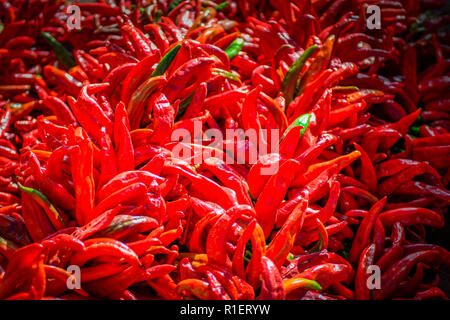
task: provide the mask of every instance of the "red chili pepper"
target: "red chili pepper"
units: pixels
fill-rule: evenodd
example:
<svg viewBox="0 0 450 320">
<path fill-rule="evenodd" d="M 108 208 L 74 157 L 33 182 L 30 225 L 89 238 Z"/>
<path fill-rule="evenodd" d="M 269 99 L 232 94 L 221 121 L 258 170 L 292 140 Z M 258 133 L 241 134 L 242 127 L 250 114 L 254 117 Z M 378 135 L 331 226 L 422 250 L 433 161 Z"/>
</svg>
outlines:
<svg viewBox="0 0 450 320">
<path fill-rule="evenodd" d="M 398 221 L 405 225 L 411 225 L 419 223 L 429 225 L 434 227 L 439 228 L 443 227 L 443 218 L 437 213 L 429 209 L 423 208 L 405 207 L 407 208 L 402 208 L 390 210 L 384 212 L 380 214 L 380 218 L 385 226 L 391 226 L 394 222 Z"/>
<path fill-rule="evenodd" d="M 349 260 L 352 264 L 356 264 L 358 260 L 363 249 L 369 244 L 370 240 L 370 234 L 375 224 L 376 220 L 386 203 L 387 198 L 385 197 L 372 206 L 368 214 L 363 220 L 356 233 L 354 241 L 350 251 Z"/>
<path fill-rule="evenodd" d="M 287 190 L 295 177 L 301 170 L 301 166 L 296 160 L 288 160 L 282 165 L 281 165 L 277 173 L 273 176 L 269 180 L 259 196 L 255 208 L 258 220 L 262 227 L 267 239 L 275 223 L 275 210 L 279 205 L 284 197 Z M 273 194 L 274 190 L 276 190 L 276 194 Z"/>
<path fill-rule="evenodd" d="M 67 90 L 68 94 L 73 96 L 77 96 L 80 91 L 82 87 L 82 84 L 76 80 L 71 76 L 67 73 L 52 66 L 48 65 L 43 68 L 45 80 L 52 84 L 60 86 L 63 89 Z"/>
<path fill-rule="evenodd" d="M 138 59 L 142 59 L 152 54 L 156 51 L 156 47 L 145 35 L 142 31 L 131 24 L 131 22 L 124 22 L 126 23 L 120 27 L 121 31 L 126 38 L 130 41 L 131 45 L 131 49 L 135 51 Z"/>
<path fill-rule="evenodd" d="M 216 158 L 211 158 L 205 159 L 204 164 L 201 164 L 200 168 L 204 168 L 210 171 L 227 187 L 233 189 L 236 193 L 237 199 L 239 203 L 251 205 L 251 201 L 249 195 L 249 189 L 245 180 L 232 168 L 222 161 Z"/>
<path fill-rule="evenodd" d="M 61 185 L 47 176 L 45 174 L 41 169 L 39 161 L 34 153 L 30 153 L 30 158 L 29 162 L 33 172 L 34 178 L 36 182 L 39 187 L 49 198 L 53 202 L 59 206 L 64 209 L 71 210 L 75 210 L 75 198 Z"/>
<path fill-rule="evenodd" d="M 320 264 L 314 267 L 309 268 L 295 276 L 292 280 L 302 278 L 306 279 L 315 280 L 323 290 L 333 284 L 341 282 L 348 282 L 350 278 L 351 272 L 348 266 L 341 264 L 327 263 L 323 263 L 325 264 Z"/>
<path fill-rule="evenodd" d="M 124 270 L 112 276 L 96 280 L 90 282 L 85 284 L 85 290 L 91 294 L 99 297 L 108 298 L 116 298 L 121 294 L 137 280 L 139 276 L 138 268 L 135 266 L 130 266 Z"/>
<path fill-rule="evenodd" d="M 330 194 L 327 202 L 325 206 L 314 214 L 310 214 L 305 216 L 305 220 L 303 226 L 303 230 L 309 230 L 314 219 L 319 219 L 323 223 L 328 222 L 333 215 L 336 208 L 339 197 L 341 191 L 339 182 L 333 180 L 330 187 Z"/>
<path fill-rule="evenodd" d="M 375 244 L 371 244 L 364 249 L 361 254 L 360 259 L 357 270 L 355 280 L 355 298 L 359 300 L 370 300 L 370 291 L 367 284 L 368 276 L 369 276 L 368 271 L 368 267 L 374 264 L 374 257 L 376 248 Z"/>
<path fill-rule="evenodd" d="M 208 261 L 215 264 L 227 266 L 231 266 L 231 262 L 225 249 L 225 245 L 227 240 L 227 236 L 232 225 L 244 212 L 249 209 L 245 206 L 240 207 L 234 207 L 227 211 L 227 213 L 222 215 L 215 223 L 209 232 L 206 243 L 206 252 L 208 255 Z"/>
<path fill-rule="evenodd" d="M 407 275 L 412 268 L 419 262 L 432 263 L 442 260 L 442 259 L 439 255 L 439 251 L 430 250 L 426 251 L 420 251 L 406 256 L 402 259 L 393 265 L 382 275 L 381 282 L 381 289 L 374 290 L 372 295 L 374 299 L 381 299 L 389 296 L 395 289 L 399 282 L 403 280 Z"/>
<path fill-rule="evenodd" d="M 93 176 L 93 148 L 91 143 L 85 140 L 80 142 L 79 148 L 73 150 L 71 162 L 76 165 L 73 165 L 72 174 L 74 180 L 75 188 L 76 210 L 76 217 L 81 225 L 88 222 L 92 219 L 92 213 L 94 206 L 94 196 L 95 184 Z"/>
<path fill-rule="evenodd" d="M 285 298 L 285 291 L 282 280 L 281 276 L 279 273 L 278 269 L 272 261 L 268 258 L 263 256 L 261 261 L 262 265 L 261 270 L 261 292 L 259 298 L 263 300 L 281 300 Z"/>
<path fill-rule="evenodd" d="M 300 230 L 303 223 L 305 210 L 308 203 L 307 199 L 303 199 L 294 209 L 281 229 L 270 243 L 267 252 L 267 256 L 273 260 L 277 267 L 281 267 L 289 253 L 294 243 L 298 230 Z"/>
<path fill-rule="evenodd" d="M 210 72 L 212 65 L 215 61 L 211 58 L 198 58 L 193 60 L 188 61 L 177 69 L 171 76 L 168 81 L 165 91 L 167 97 L 170 102 L 173 102 L 179 95 L 186 85 L 193 77 L 197 78 L 197 82 L 200 83 L 204 80 L 201 79 L 207 78 L 209 72 Z"/>
<path fill-rule="evenodd" d="M 129 247 L 122 243 L 116 240 L 112 239 L 104 238 L 105 239 L 99 238 L 85 241 L 86 249 L 83 251 L 75 254 L 71 259 L 72 264 L 82 266 L 89 260 L 99 256 L 103 254 L 111 255 L 117 257 L 122 258 L 133 266 L 140 266 L 140 262 L 137 256 Z"/>
</svg>

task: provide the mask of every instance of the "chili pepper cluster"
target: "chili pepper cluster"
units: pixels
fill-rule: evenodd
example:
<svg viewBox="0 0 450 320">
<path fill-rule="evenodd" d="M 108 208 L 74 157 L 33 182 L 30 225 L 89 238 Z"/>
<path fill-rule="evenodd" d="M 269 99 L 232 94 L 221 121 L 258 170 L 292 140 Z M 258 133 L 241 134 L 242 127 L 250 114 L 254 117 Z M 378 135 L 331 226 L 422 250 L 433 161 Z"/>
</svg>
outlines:
<svg viewBox="0 0 450 320">
<path fill-rule="evenodd" d="M 79 17 L 61 0 L 0 1 L 0 70 L 0 299 L 440 299 L 448 299 L 439 282 L 439 271 L 450 264 L 448 249 L 428 242 L 430 232 L 444 227 L 450 199 L 450 124 L 448 16 L 436 13 L 445 3 L 439 0 L 381 0 L 210 1 L 110 0 L 78 4 Z M 254 146 L 248 141 L 224 140 L 212 147 L 206 130 L 279 130 L 280 138 L 260 137 L 258 147 L 276 144 L 277 148 L 251 162 L 245 159 Z M 370 4 L 379 7 L 382 28 L 370 29 L 367 25 Z M 180 129 L 198 139 L 190 142 L 171 139 L 174 131 Z M 192 153 L 189 157 L 179 157 L 175 149 L 181 145 Z M 272 165 L 279 168 L 268 175 L 263 171 Z"/>
</svg>

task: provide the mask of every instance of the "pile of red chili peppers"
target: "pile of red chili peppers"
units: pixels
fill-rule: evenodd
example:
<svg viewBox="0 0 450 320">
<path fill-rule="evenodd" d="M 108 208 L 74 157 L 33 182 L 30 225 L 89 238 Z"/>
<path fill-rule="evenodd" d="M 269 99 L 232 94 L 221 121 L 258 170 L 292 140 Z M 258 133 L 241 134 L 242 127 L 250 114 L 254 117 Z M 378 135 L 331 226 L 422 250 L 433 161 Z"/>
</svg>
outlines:
<svg viewBox="0 0 450 320">
<path fill-rule="evenodd" d="M 1 0 L 0 5 L 0 174 L 0 299 L 448 299 L 439 279 L 440 269 L 450 266 L 450 253 L 444 247 L 426 242 L 430 233 L 444 226 L 450 200 L 450 103 L 449 16 L 437 13 L 445 2 L 440 0 L 290 0 L 196 0 L 186 1 L 138 0 L 109 0 L 78 4 L 79 16 L 62 0 Z M 207 129 L 225 130 L 276 129 L 281 133 L 276 150 L 258 157 L 253 163 L 244 159 L 254 146 L 248 141 L 223 140 L 212 148 L 210 138 L 203 134 Z M 201 127 L 198 139 L 189 143 L 171 139 L 175 129 L 194 135 L 196 123 Z M 380 8 L 381 28 L 368 29 L 369 5 Z M 173 150 L 181 144 L 193 153 L 189 158 L 179 158 Z M 200 163 L 192 161 L 207 151 L 213 152 Z M 279 168 L 270 175 L 262 173 L 271 164 Z M 261 144 L 275 144 L 266 137 Z"/>
</svg>

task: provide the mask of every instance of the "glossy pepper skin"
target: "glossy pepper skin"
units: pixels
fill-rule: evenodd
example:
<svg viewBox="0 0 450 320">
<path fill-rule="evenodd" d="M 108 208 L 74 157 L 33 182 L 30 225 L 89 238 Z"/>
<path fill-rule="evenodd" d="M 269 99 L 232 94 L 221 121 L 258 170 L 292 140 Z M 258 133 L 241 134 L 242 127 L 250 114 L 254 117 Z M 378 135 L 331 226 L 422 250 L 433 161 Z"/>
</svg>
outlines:
<svg viewBox="0 0 450 320">
<path fill-rule="evenodd" d="M 447 299 L 445 288 L 439 285 L 439 270 L 450 264 L 449 249 L 428 242 L 431 234 L 444 227 L 450 199 L 450 128 L 448 86 L 450 64 L 443 25 L 450 20 L 440 1 L 306 1 L 218 0 L 206 1 L 101 1 L 80 4 L 80 30 L 68 27 L 68 4 L 63 1 L 1 1 L 0 74 L 0 299 L 145 299 L 222 300 L 323 299 L 328 300 Z M 382 30 L 367 29 L 369 4 L 380 8 Z M 380 288 L 368 286 L 373 271 L 379 270 Z M 71 272 L 73 266 L 80 268 L 80 278 Z"/>
</svg>

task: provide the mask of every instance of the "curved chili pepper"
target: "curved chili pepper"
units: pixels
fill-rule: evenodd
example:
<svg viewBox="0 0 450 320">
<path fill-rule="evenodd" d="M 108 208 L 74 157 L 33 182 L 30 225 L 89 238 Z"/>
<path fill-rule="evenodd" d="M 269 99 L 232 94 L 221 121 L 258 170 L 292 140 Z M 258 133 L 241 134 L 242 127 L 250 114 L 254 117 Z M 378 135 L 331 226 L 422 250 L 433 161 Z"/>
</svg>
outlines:
<svg viewBox="0 0 450 320">
<path fill-rule="evenodd" d="M 237 56 L 244 46 L 244 39 L 240 38 L 236 38 L 225 50 L 225 52 L 228 57 L 230 61 L 234 59 L 233 58 Z"/>
<path fill-rule="evenodd" d="M 355 298 L 359 300 L 370 300 L 370 291 L 367 284 L 368 272 L 367 268 L 372 265 L 373 265 L 374 261 L 375 250 L 376 248 L 375 244 L 371 244 L 364 249 L 361 254 L 360 259 L 356 273 L 355 282 Z"/>
<path fill-rule="evenodd" d="M 261 291 L 259 299 L 266 300 L 281 300 L 285 298 L 285 291 L 283 283 L 277 267 L 275 265 L 269 258 L 263 256 L 261 260 L 262 267 L 261 268 Z"/>
<path fill-rule="evenodd" d="M 211 70 L 212 64 L 215 62 L 213 58 L 199 58 L 188 61 L 177 69 L 170 77 L 168 81 L 167 85 L 165 89 L 165 93 L 169 101 L 173 102 L 177 96 L 181 93 L 185 86 L 192 77 L 195 77 L 200 80 L 206 76 Z M 203 81 L 196 80 L 200 83 Z"/>
<path fill-rule="evenodd" d="M 205 281 L 198 279 L 185 279 L 187 280 L 180 281 L 177 285 L 177 294 L 180 295 L 184 292 L 187 292 L 191 294 L 197 298 L 203 300 L 207 300 L 211 298 L 211 294 L 209 290 L 209 283 Z"/>
<path fill-rule="evenodd" d="M 137 280 L 139 276 L 138 268 L 135 266 L 130 266 L 124 270 L 114 275 L 104 278 L 96 280 L 89 282 L 84 285 L 86 291 L 96 296 L 106 298 L 115 298 L 121 294 Z"/>
<path fill-rule="evenodd" d="M 287 72 L 283 80 L 281 90 L 285 94 L 286 103 L 289 104 L 295 96 L 296 88 L 298 79 L 301 71 L 306 62 L 313 54 L 318 47 L 317 45 L 313 45 L 305 50 L 299 58 L 295 61 Z"/>
<path fill-rule="evenodd" d="M 76 124 L 76 120 L 72 112 L 66 104 L 58 98 L 53 96 L 49 96 L 43 101 L 44 105 L 48 106 L 53 112 L 55 114 L 56 114 L 60 121 L 68 125 L 71 124 Z"/>
<path fill-rule="evenodd" d="M 67 49 L 57 40 L 50 34 L 47 32 L 42 32 L 42 35 L 44 38 L 52 48 L 54 51 L 57 57 L 66 67 L 71 68 L 75 66 L 76 65 L 75 61 L 73 57 Z"/>
<path fill-rule="evenodd" d="M 382 275 L 381 282 L 381 286 L 382 290 L 374 290 L 372 294 L 374 299 L 381 299 L 388 296 L 393 292 L 400 282 L 400 281 L 404 279 L 412 268 L 419 262 L 425 262 L 432 263 L 440 260 L 439 251 L 429 250 L 427 251 L 420 251 L 406 256 L 402 259 L 393 265 Z"/>
<path fill-rule="evenodd" d="M 52 201 L 62 208 L 68 210 L 75 210 L 75 199 L 64 187 L 53 180 L 49 177 L 45 175 L 40 166 L 39 161 L 34 153 L 30 153 L 30 165 L 32 169 L 34 176 L 35 182 L 39 187 L 50 199 Z"/>
<path fill-rule="evenodd" d="M 139 59 L 142 59 L 154 53 L 156 47 L 145 35 L 142 31 L 134 26 L 130 23 L 122 25 L 120 29 L 123 33 L 129 40 L 132 44 L 132 49 L 135 50 L 136 54 Z"/>
<path fill-rule="evenodd" d="M 400 222 L 405 226 L 419 223 L 429 225 L 434 227 L 439 228 L 443 227 L 443 220 L 441 216 L 437 213 L 431 210 L 424 208 L 413 207 L 407 208 L 401 208 L 389 210 L 384 212 L 379 216 L 381 220 L 385 226 L 390 226 L 396 222 Z"/>
<path fill-rule="evenodd" d="M 96 195 L 97 202 L 100 202 L 106 198 L 113 193 L 134 183 L 140 182 L 148 186 L 154 181 L 160 183 L 164 180 L 160 177 L 147 171 L 139 170 L 133 170 L 120 173 L 103 185 Z"/>
<path fill-rule="evenodd" d="M 244 212 L 248 210 L 248 206 L 238 206 L 230 209 L 218 219 L 209 231 L 206 243 L 206 252 L 208 255 L 208 261 L 219 265 L 223 265 L 231 267 L 231 261 L 229 258 L 225 248 L 228 233 L 233 224 Z"/>
<path fill-rule="evenodd" d="M 62 229 L 66 227 L 66 223 L 58 210 L 52 205 L 46 196 L 39 191 L 35 189 L 23 186 L 19 182 L 18 185 L 21 191 L 28 194 L 34 200 L 43 208 L 53 225 L 57 230 Z"/>
<path fill-rule="evenodd" d="M 375 224 L 376 220 L 386 203 L 387 198 L 385 197 L 379 201 L 372 206 L 368 214 L 363 220 L 356 233 L 354 241 L 350 251 L 349 260 L 352 264 L 356 264 L 358 260 L 363 249 L 369 244 L 370 240 L 370 234 Z"/>
<path fill-rule="evenodd" d="M 12 257 L 5 271 L 0 289 L 0 296 L 3 300 L 15 293 L 17 282 L 27 279 L 32 281 L 31 286 L 34 286 L 35 293 L 31 294 L 43 296 L 45 289 L 45 274 L 43 262 L 43 257 L 42 253 L 43 247 L 39 243 L 35 243 L 17 250 Z M 41 278 L 43 274 L 44 279 Z M 37 281 L 33 281 L 35 278 Z M 40 281 L 40 283 L 36 282 Z"/>
<path fill-rule="evenodd" d="M 303 199 L 294 209 L 281 229 L 276 235 L 274 239 L 271 241 L 267 250 L 267 256 L 272 259 L 277 267 L 281 267 L 289 253 L 294 243 L 296 235 L 301 226 L 303 222 L 305 210 L 308 204 L 308 199 Z"/>
<path fill-rule="evenodd" d="M 158 226 L 158 224 L 156 220 L 150 217 L 144 216 L 118 215 L 116 215 L 112 220 L 108 226 L 99 230 L 92 235 L 92 237 L 106 237 L 114 239 L 118 239 L 123 237 L 130 233 L 138 231 L 142 232 L 146 232 Z M 159 237 L 162 238 L 162 235 Z"/>
<path fill-rule="evenodd" d="M 79 93 L 82 87 L 82 85 L 79 81 L 75 80 L 72 76 L 65 72 L 49 65 L 46 65 L 43 70 L 45 79 L 49 82 L 58 85 L 67 90 L 70 95 L 74 96 L 78 96 Z"/>
<path fill-rule="evenodd" d="M 400 259 L 403 254 L 404 250 L 402 246 L 405 236 L 404 229 L 400 221 L 393 224 L 393 229 L 391 237 L 392 247 L 382 256 L 378 260 L 376 264 L 378 265 L 381 271 L 384 271 L 397 260 Z"/>
<path fill-rule="evenodd" d="M 162 75 L 157 77 L 153 77 L 149 79 L 140 85 L 132 95 L 130 99 L 130 103 L 128 105 L 127 110 L 130 123 L 130 127 L 132 130 L 138 128 L 143 115 L 144 109 L 144 105 L 147 98 L 159 88 L 160 88 L 166 84 L 166 80 Z"/>
<path fill-rule="evenodd" d="M 306 215 L 304 223 L 302 228 L 305 230 L 308 230 L 311 224 L 314 219 L 319 219 L 323 223 L 327 222 L 332 216 L 336 208 L 339 196 L 341 191 L 339 182 L 333 180 L 330 187 L 330 194 L 327 202 L 325 206 L 315 214 Z"/>
<path fill-rule="evenodd" d="M 266 238 L 268 237 L 275 223 L 275 210 L 279 205 L 284 197 L 287 190 L 297 174 L 301 169 L 301 165 L 295 160 L 291 159 L 286 161 L 283 165 L 281 165 L 277 173 L 269 179 L 269 180 L 259 196 L 255 206 L 256 216 L 264 231 Z M 273 192 L 274 190 L 278 190 L 274 196 Z"/>
<path fill-rule="evenodd" d="M 126 76 L 122 84 L 121 99 L 126 105 L 129 101 L 131 96 L 143 79 L 148 78 L 148 71 L 143 73 L 142 70 L 151 69 L 156 62 L 157 62 L 159 58 L 159 54 L 155 54 L 146 57 L 141 61 L 133 66 L 130 71 Z"/>
<path fill-rule="evenodd" d="M 301 278 L 293 278 L 285 280 L 283 282 L 286 294 L 288 294 L 295 290 L 299 289 L 300 288 L 304 289 L 321 291 L 323 289 L 322 288 L 318 282 L 313 280 Z"/>
<path fill-rule="evenodd" d="M 79 266 L 83 266 L 87 261 L 99 256 L 105 254 L 117 257 L 122 258 L 126 261 L 132 266 L 140 266 L 141 264 L 136 254 L 127 246 L 121 242 L 113 239 L 105 238 L 99 238 L 95 239 L 85 240 L 86 249 L 83 251 L 75 254 L 71 259 L 71 263 Z"/>
<path fill-rule="evenodd" d="M 203 164 L 201 164 L 201 168 L 204 168 L 210 171 L 227 187 L 231 188 L 236 192 L 237 200 L 242 204 L 251 204 L 247 182 L 232 168 L 222 161 L 216 158 L 212 158 L 205 159 Z"/>
<path fill-rule="evenodd" d="M 320 264 L 314 267 L 307 269 L 291 279 L 294 281 L 294 279 L 307 279 L 316 281 L 324 290 L 331 285 L 342 281 L 347 283 L 350 278 L 350 271 L 348 266 L 342 264 L 326 263 L 324 264 Z"/>
<path fill-rule="evenodd" d="M 93 218 L 97 217 L 99 215 L 121 203 L 124 203 L 136 201 L 144 201 L 148 199 L 147 191 L 147 187 L 143 183 L 137 182 L 124 187 L 111 194 L 100 202 L 96 206 L 91 213 Z"/>
</svg>

